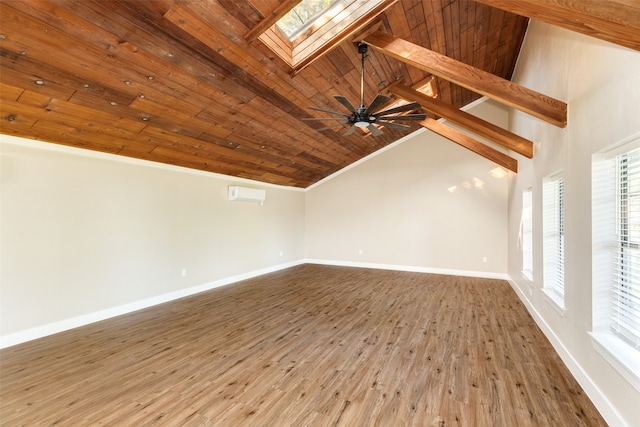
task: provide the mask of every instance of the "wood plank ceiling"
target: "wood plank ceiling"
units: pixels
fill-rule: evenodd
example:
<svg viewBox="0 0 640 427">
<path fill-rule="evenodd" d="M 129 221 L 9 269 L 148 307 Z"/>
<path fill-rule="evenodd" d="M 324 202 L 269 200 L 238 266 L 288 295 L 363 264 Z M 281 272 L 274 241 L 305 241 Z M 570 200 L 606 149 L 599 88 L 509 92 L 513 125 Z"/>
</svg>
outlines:
<svg viewBox="0 0 640 427">
<path fill-rule="evenodd" d="M 72 1 L 66 0 L 1 0 L 0 5 L 0 132 L 7 134 L 267 182 L 304 188 L 407 134 L 386 127 L 378 138 L 359 132 L 343 137 L 346 127 L 322 131 L 316 130 L 333 122 L 301 120 L 306 117 L 327 117 L 308 106 L 342 111 L 332 95 L 343 95 L 357 105 L 360 95 L 360 60 L 355 43 L 358 34 L 373 47 L 366 62 L 365 99 L 368 103 L 379 92 L 400 98 L 436 73 L 433 84 L 438 95 L 424 123 L 412 123 L 412 131 L 422 126 L 440 129 L 432 121 L 449 111 L 459 116 L 459 108 L 479 98 L 481 92 L 463 81 L 424 66 L 426 52 L 443 56 L 506 80 L 510 79 L 529 19 L 476 1 L 462 0 L 386 0 L 390 5 L 372 21 L 378 32 L 362 28 L 296 73 L 256 36 L 245 37 L 284 7 L 297 2 L 278 0 L 211 0 L 207 1 L 143 0 Z M 469 117 L 457 117 L 507 149 L 530 142 Z M 392 46 L 378 44 L 388 34 L 416 48 L 418 59 L 395 55 Z M 494 156 L 477 147 L 473 150 L 513 170 L 512 161 L 501 152 Z"/>
</svg>

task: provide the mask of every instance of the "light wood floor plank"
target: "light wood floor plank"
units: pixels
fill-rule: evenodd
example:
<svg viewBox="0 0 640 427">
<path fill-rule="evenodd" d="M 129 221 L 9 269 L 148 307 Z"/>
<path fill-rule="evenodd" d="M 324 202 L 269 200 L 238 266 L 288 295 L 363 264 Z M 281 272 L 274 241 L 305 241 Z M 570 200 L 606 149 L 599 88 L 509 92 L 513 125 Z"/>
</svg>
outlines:
<svg viewBox="0 0 640 427">
<path fill-rule="evenodd" d="M 505 281 L 414 273 L 309 265 L 303 265 L 6 349 L 0 351 L 0 424 L 15 426 L 153 425 L 224 426 L 601 426 L 605 423 Z"/>
</svg>

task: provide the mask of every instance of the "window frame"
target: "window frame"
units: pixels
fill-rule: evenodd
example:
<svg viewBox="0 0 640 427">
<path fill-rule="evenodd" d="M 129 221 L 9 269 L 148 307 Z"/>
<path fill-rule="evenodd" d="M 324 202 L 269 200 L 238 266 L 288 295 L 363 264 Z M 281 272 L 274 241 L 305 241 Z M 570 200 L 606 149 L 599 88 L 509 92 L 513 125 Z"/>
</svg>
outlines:
<svg viewBox="0 0 640 427">
<path fill-rule="evenodd" d="M 522 191 L 521 233 L 522 263 L 522 274 L 525 280 L 529 282 L 533 282 L 533 190 L 531 186 Z"/>
<path fill-rule="evenodd" d="M 322 25 L 314 23 L 293 41 L 274 23 L 262 33 L 257 38 L 289 66 L 293 76 L 344 41 L 354 37 L 369 27 L 374 26 L 377 20 L 382 25 L 380 14 L 399 0 L 378 0 L 372 1 L 346 0 L 343 4 L 345 8 L 344 13 L 337 13 L 330 19 L 323 19 L 323 15 L 319 16 L 317 20 Z M 334 4 L 326 10 L 330 12 L 335 8 Z"/>
</svg>

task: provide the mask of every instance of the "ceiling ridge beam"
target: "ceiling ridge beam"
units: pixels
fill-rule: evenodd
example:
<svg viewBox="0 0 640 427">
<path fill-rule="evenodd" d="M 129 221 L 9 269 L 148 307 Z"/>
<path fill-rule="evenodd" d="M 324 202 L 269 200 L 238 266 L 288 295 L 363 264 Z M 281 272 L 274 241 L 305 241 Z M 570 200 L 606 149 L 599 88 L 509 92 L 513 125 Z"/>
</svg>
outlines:
<svg viewBox="0 0 640 427">
<path fill-rule="evenodd" d="M 565 127 L 567 123 L 567 104 L 487 72 L 392 35 L 378 30 L 364 38 L 364 42 L 386 55 L 450 81 L 461 86 L 560 127 Z"/>
<path fill-rule="evenodd" d="M 512 13 L 541 21 L 616 44 L 640 51 L 640 3 L 636 1 L 620 0 L 594 1 L 522 0 L 476 0 L 477 2 Z"/>
<path fill-rule="evenodd" d="M 529 158 L 533 158 L 534 146 L 533 142 L 482 119 L 431 97 L 414 89 L 399 81 L 386 88 L 387 91 L 394 95 L 405 99 L 409 101 L 415 101 L 419 102 L 424 110 L 443 118 L 485 138 L 503 147 Z"/>
<path fill-rule="evenodd" d="M 418 122 L 422 126 L 467 149 L 513 172 L 517 173 L 518 169 L 518 164 L 517 160 L 459 131 L 432 118 L 428 118 Z"/>
</svg>

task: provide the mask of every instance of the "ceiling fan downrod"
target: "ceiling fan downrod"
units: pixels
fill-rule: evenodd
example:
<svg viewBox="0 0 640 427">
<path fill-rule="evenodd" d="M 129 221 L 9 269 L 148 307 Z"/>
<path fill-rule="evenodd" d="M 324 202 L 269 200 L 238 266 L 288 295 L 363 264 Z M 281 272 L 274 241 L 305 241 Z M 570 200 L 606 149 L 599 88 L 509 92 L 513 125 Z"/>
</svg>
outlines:
<svg viewBox="0 0 640 427">
<path fill-rule="evenodd" d="M 361 82 L 360 89 L 361 97 L 360 108 L 364 111 L 365 107 L 364 102 L 364 84 L 365 68 L 365 64 L 364 66 L 366 56 L 368 51 L 368 45 L 363 42 L 359 42 L 358 47 L 358 51 L 361 55 Z"/>
<path fill-rule="evenodd" d="M 358 42 L 358 51 L 361 55 L 361 74 L 360 95 L 361 93 L 360 105 L 355 115 L 354 125 L 361 128 L 366 128 L 370 125 L 367 115 L 365 115 L 365 110 L 366 110 L 364 98 L 364 88 L 365 66 L 365 60 L 367 55 L 368 49 L 368 45 L 363 42 Z"/>
</svg>

